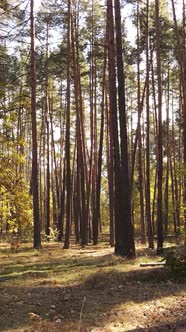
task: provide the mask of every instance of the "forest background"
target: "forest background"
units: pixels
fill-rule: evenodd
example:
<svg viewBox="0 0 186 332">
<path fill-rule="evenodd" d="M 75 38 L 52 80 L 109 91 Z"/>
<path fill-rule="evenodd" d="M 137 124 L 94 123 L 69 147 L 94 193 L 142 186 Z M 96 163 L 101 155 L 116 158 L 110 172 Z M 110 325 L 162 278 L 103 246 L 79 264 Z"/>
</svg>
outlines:
<svg viewBox="0 0 186 332">
<path fill-rule="evenodd" d="M 88 1 L 84 0 L 63 2 L 54 0 L 43 1 L 34 13 L 34 1 L 12 1 L 2 0 L 0 6 L 0 208 L 0 231 L 2 237 L 29 239 L 33 237 L 34 248 L 40 248 L 42 240 L 56 240 L 64 243 L 64 248 L 69 248 L 71 238 L 83 246 L 92 241 L 96 246 L 102 233 L 108 234 L 110 245 L 115 247 L 115 253 L 130 257 L 135 257 L 135 239 L 139 238 L 144 243 L 148 242 L 149 248 L 154 248 L 154 239 L 157 239 L 157 252 L 162 254 L 164 238 L 173 234 L 180 242 L 185 231 L 185 212 L 186 186 L 185 173 L 186 151 L 186 84 L 185 80 L 186 56 L 186 38 L 185 3 L 170 1 L 121 1 Z"/>
</svg>

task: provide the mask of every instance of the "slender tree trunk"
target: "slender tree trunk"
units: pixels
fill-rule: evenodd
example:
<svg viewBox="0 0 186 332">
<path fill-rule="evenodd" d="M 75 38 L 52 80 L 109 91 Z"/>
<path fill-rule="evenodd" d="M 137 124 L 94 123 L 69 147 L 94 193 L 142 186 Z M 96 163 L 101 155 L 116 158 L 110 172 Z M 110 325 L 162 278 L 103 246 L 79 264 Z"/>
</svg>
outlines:
<svg viewBox="0 0 186 332">
<path fill-rule="evenodd" d="M 46 128 L 47 132 L 46 131 L 47 139 L 47 162 L 46 179 L 46 197 L 45 206 L 46 212 L 45 217 L 46 215 L 45 231 L 47 236 L 51 235 L 50 234 L 50 142 L 49 125 L 49 119 L 47 114 L 46 124 Z"/>
<path fill-rule="evenodd" d="M 57 164 L 56 151 L 54 139 L 54 135 L 53 118 L 53 98 L 49 100 L 49 113 L 50 119 L 51 137 L 51 154 L 53 158 L 53 162 L 54 178 L 54 184 L 56 195 L 56 202 L 55 221 L 56 225 L 58 223 L 60 207 L 60 201 L 59 184 L 58 177 Z"/>
<path fill-rule="evenodd" d="M 146 242 L 146 237 L 145 224 L 145 220 L 144 203 L 144 198 L 143 183 L 144 185 L 143 176 L 142 158 L 142 145 L 141 134 L 141 130 L 140 128 L 139 141 L 139 152 L 138 150 L 139 155 L 138 159 L 139 169 L 139 185 L 140 203 L 140 218 L 141 236 L 141 240 L 142 244 L 145 244 Z"/>
<path fill-rule="evenodd" d="M 140 5 L 138 0 L 137 1 L 137 87 L 138 110 L 138 114 L 139 134 L 139 155 L 138 159 L 139 169 L 139 184 L 140 204 L 140 216 L 141 236 L 141 241 L 144 245 L 146 242 L 145 222 L 144 207 L 144 200 L 143 181 L 143 176 L 142 155 L 142 148 L 141 129 L 141 125 L 140 121 L 141 117 L 141 100 L 140 102 L 141 94 L 141 90 L 140 85 L 141 87 L 140 76 L 140 32 L 139 11 L 139 7 Z"/>
<path fill-rule="evenodd" d="M 176 232 L 179 242 L 180 232 L 180 206 L 178 188 L 177 170 L 177 165 L 176 160 L 177 158 L 175 146 L 176 145 L 175 138 L 175 132 L 174 128 L 175 124 L 174 125 L 174 120 L 173 118 L 172 129 L 172 137 L 173 141 L 172 154 L 172 164 L 173 172 L 174 190 L 175 206 L 176 222 L 176 226 L 177 232 Z"/>
<path fill-rule="evenodd" d="M 131 163 L 130 186 L 131 196 L 131 200 L 132 202 L 133 191 L 133 187 L 134 173 L 136 157 L 136 153 L 137 149 L 139 136 L 141 127 L 141 116 L 143 108 L 145 96 L 146 88 L 146 82 L 147 84 L 146 80 L 145 83 L 141 100 L 140 105 L 138 105 L 138 120 L 136 129 L 134 142 L 133 146 L 133 150 L 131 154 Z"/>
<path fill-rule="evenodd" d="M 41 115 L 42 121 L 40 133 L 39 146 L 39 188 L 40 208 L 40 215 L 41 229 L 42 231 L 45 230 L 45 192 L 44 188 L 45 184 L 45 145 L 46 147 L 45 140 L 45 113 L 44 104 L 43 102 L 42 109 L 42 117 Z"/>
<path fill-rule="evenodd" d="M 93 212 L 93 243 L 97 245 L 98 241 L 99 225 L 101 225 L 100 211 L 100 207 L 101 185 L 101 179 L 102 159 L 103 145 L 104 131 L 105 115 L 106 93 L 106 68 L 107 50 L 105 46 L 104 50 L 103 69 L 102 95 L 101 112 L 100 138 L 99 143 L 98 159 L 97 157 L 96 159 L 97 145 L 97 130 L 95 130 L 95 141 L 96 139 L 94 151 L 96 162 L 95 161 L 96 171 L 95 192 L 95 208 Z M 96 85 L 95 87 L 95 105 L 96 103 Z M 95 127 L 96 125 L 96 115 L 95 117 Z M 106 41 L 106 36 L 105 38 L 105 43 Z"/>
<path fill-rule="evenodd" d="M 100 221 L 100 205 L 101 185 L 101 178 L 102 158 L 103 145 L 104 131 L 104 115 L 105 109 L 104 111 L 105 101 L 105 95 L 106 91 L 105 86 L 105 82 L 106 62 L 106 56 L 105 54 L 104 60 L 103 79 L 102 99 L 101 121 L 100 136 L 99 146 L 98 159 L 98 166 L 96 182 L 96 196 L 95 213 L 94 215 L 95 221 L 94 225 L 96 226 L 94 230 L 95 232 L 93 237 L 94 243 L 95 244 L 99 243 L 98 242 L 98 232 Z M 97 219 L 97 223 L 96 221 Z"/>
<path fill-rule="evenodd" d="M 93 130 L 93 161 L 92 182 L 92 211 L 93 219 L 92 217 L 93 225 L 93 243 L 96 244 L 98 243 L 99 223 L 100 221 L 99 217 L 99 213 L 97 216 L 97 210 L 96 212 L 97 206 L 97 191 L 96 193 L 97 187 L 97 178 L 98 166 L 98 162 L 97 149 L 98 151 L 97 142 L 97 92 L 97 64 L 96 53 L 97 51 L 95 47 L 94 54 L 95 52 L 93 64 L 94 68 L 93 74 L 93 82 L 94 102 L 94 109 Z"/>
<path fill-rule="evenodd" d="M 30 0 L 30 21 L 31 27 L 30 25 L 31 45 L 31 102 L 32 124 L 32 184 L 33 204 L 34 226 L 34 238 L 33 245 L 35 249 L 41 248 L 41 240 L 40 228 L 39 205 L 39 201 L 38 178 L 38 166 L 37 143 L 37 134 L 36 111 L 36 75 L 35 52 L 35 37 L 34 14 L 34 0 Z"/>
<path fill-rule="evenodd" d="M 122 207 L 121 211 L 120 232 L 120 243 L 118 248 L 116 248 L 116 253 L 132 258 L 135 257 L 135 253 L 134 234 L 133 226 L 131 218 L 131 209 L 130 186 L 129 181 L 128 158 L 128 144 L 127 133 L 126 114 L 125 91 L 124 72 L 123 63 L 123 59 L 122 52 L 123 54 L 122 46 L 121 25 L 120 2 L 119 0 L 115 0 L 115 14 L 116 36 L 117 58 L 118 91 L 119 105 L 120 136 L 121 152 L 121 167 L 120 171 L 121 181 L 121 201 Z"/>
<path fill-rule="evenodd" d="M 50 138 L 49 119 L 49 105 L 48 86 L 48 39 L 49 29 L 48 24 L 47 22 L 46 31 L 46 50 L 45 69 L 45 117 L 46 127 L 45 125 L 46 131 L 46 142 L 47 150 L 46 155 L 47 153 L 47 158 L 46 181 L 46 197 L 45 206 L 46 212 L 45 217 L 46 215 L 45 232 L 48 238 L 50 234 L 50 185 Z"/>
<path fill-rule="evenodd" d="M 173 222 L 174 232 L 176 236 L 177 234 L 177 229 L 176 212 L 175 195 L 175 188 L 174 179 L 173 168 L 173 164 L 171 154 L 170 156 L 170 171 L 171 181 L 171 185 L 172 201 L 173 217 Z"/>
<path fill-rule="evenodd" d="M 65 194 L 65 165 L 63 153 L 64 151 L 64 134 L 63 136 L 64 128 L 64 124 L 62 120 L 62 116 L 61 114 L 60 123 L 60 165 L 59 188 L 59 204 L 58 221 L 57 225 L 58 233 L 58 241 L 61 242 L 62 242 L 64 227 L 64 214 Z M 62 106 L 61 104 L 61 108 L 62 110 Z"/>
<path fill-rule="evenodd" d="M 183 53 L 183 78 L 184 76 L 183 85 L 183 122 L 184 128 L 183 132 L 184 148 L 184 196 L 183 194 L 184 200 L 184 229 L 185 235 L 184 240 L 184 244 L 186 247 L 186 7 L 185 1 L 183 0 L 183 48 L 184 46 Z"/>
<path fill-rule="evenodd" d="M 113 175 L 113 144 L 112 125 L 110 113 L 110 109 L 108 106 L 108 100 L 107 102 L 108 97 L 106 95 L 106 118 L 107 138 L 107 142 L 106 140 L 107 148 L 107 164 L 108 180 L 109 200 L 109 230 L 110 237 L 109 241 L 111 246 L 114 247 L 115 232 L 114 223 L 114 185 L 113 180 L 114 182 Z"/>
<path fill-rule="evenodd" d="M 91 2 L 91 37 L 90 44 L 91 42 L 90 51 L 90 56 L 91 54 L 90 63 L 90 148 L 89 169 L 89 173 L 87 189 L 87 216 L 89 219 L 89 239 L 91 239 L 91 232 L 94 233 L 94 223 L 95 222 L 94 215 L 93 206 L 95 201 L 94 199 L 95 193 L 95 189 L 94 184 L 95 186 L 94 171 L 94 126 L 95 122 L 94 120 L 95 114 L 94 109 L 95 111 L 94 104 L 94 4 L 93 0 Z M 93 242 L 97 242 L 94 239 L 94 234 L 93 234 Z"/>
<path fill-rule="evenodd" d="M 151 205 L 150 184 L 150 115 L 150 110 L 149 99 L 150 91 L 149 86 L 150 82 L 149 77 L 149 0 L 147 0 L 146 9 L 146 73 L 147 81 L 146 102 L 146 121 L 147 125 L 146 132 L 146 212 L 147 226 L 148 242 L 149 248 L 153 249 L 154 248 L 153 235 L 152 225 L 151 214 Z"/>
<path fill-rule="evenodd" d="M 163 172 L 163 168 L 162 147 L 162 91 L 161 70 L 160 48 L 160 27 L 159 6 L 159 0 L 155 0 L 155 14 L 156 36 L 156 42 L 157 62 L 157 66 L 158 88 L 158 145 L 157 149 L 158 155 L 158 187 L 157 208 L 157 254 L 162 254 L 163 250 L 163 240 L 164 242 L 163 233 L 163 224 L 162 203 L 162 190 Z"/>
<path fill-rule="evenodd" d="M 169 180 L 170 166 L 169 168 L 170 162 L 170 150 L 169 127 L 170 122 L 169 115 L 169 111 L 170 97 L 169 88 L 170 90 L 169 79 L 169 67 L 168 70 L 168 74 L 167 81 L 168 79 L 167 93 L 167 97 L 166 116 L 166 137 L 167 135 L 166 152 L 167 157 L 166 166 L 166 172 L 165 185 L 164 198 L 165 206 L 164 221 L 165 237 L 168 233 L 168 228 L 169 210 Z"/>
<path fill-rule="evenodd" d="M 67 48 L 68 46 L 67 65 L 67 106 L 66 127 L 66 132 L 65 151 L 66 173 L 66 227 L 65 238 L 64 249 L 69 249 L 70 243 L 70 236 L 71 214 L 71 179 L 70 158 L 70 99 L 70 91 L 71 93 L 70 84 L 70 78 L 71 56 L 71 0 L 68 0 L 68 43 Z"/>
<path fill-rule="evenodd" d="M 77 180 L 78 198 L 79 206 L 80 226 L 81 242 L 82 246 L 88 244 L 88 223 L 87 216 L 88 216 L 86 208 L 86 191 L 88 180 L 86 166 L 85 139 L 84 134 L 83 119 L 83 115 L 81 91 L 80 73 L 79 64 L 79 48 L 78 41 L 77 26 L 75 32 L 75 37 L 74 35 L 73 18 L 72 21 L 72 43 L 73 65 L 74 72 L 75 94 L 76 111 L 77 119 L 76 123 L 77 127 L 76 133 L 77 145 Z"/>
<path fill-rule="evenodd" d="M 120 243 L 120 235 L 121 213 L 121 203 L 120 199 L 121 195 L 120 178 L 120 160 L 119 145 L 118 132 L 117 109 L 117 98 L 116 83 L 115 56 L 114 37 L 114 33 L 113 10 L 113 5 L 112 0 L 107 0 L 107 9 L 108 31 L 108 59 L 109 81 L 109 91 L 110 113 L 110 120 L 112 124 L 112 141 L 113 157 L 114 191 L 114 206 L 115 228 L 115 253 L 120 254 L 122 246 L 122 243 Z"/>
</svg>

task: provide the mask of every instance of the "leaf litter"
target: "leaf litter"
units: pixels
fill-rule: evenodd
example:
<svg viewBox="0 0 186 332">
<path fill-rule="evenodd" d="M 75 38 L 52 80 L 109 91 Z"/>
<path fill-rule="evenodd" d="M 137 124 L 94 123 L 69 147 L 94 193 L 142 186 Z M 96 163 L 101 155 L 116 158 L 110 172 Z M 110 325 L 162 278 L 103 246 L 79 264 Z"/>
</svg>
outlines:
<svg viewBox="0 0 186 332">
<path fill-rule="evenodd" d="M 0 313 L 0 331 L 7 332 L 58 331 L 67 332 L 123 332 L 131 331 L 136 332 L 145 331 L 152 332 L 157 331 L 162 332 L 171 331 L 182 332 L 186 331 L 186 281 L 173 279 L 163 267 L 148 267 L 140 270 L 140 262 L 151 259 L 145 253 L 132 262 L 113 255 L 113 249 L 106 246 L 90 247 L 82 249 L 75 246 L 68 251 L 62 249 L 61 245 L 47 244 L 37 255 L 26 247 L 16 254 L 7 255 L 6 251 L 0 253 L 2 275 L 7 276 L 0 281 L 0 298 L 1 302 Z M 32 274 L 32 256 L 35 260 Z M 159 257 L 153 257 L 157 262 Z M 20 263 L 16 265 L 16 260 Z"/>
</svg>

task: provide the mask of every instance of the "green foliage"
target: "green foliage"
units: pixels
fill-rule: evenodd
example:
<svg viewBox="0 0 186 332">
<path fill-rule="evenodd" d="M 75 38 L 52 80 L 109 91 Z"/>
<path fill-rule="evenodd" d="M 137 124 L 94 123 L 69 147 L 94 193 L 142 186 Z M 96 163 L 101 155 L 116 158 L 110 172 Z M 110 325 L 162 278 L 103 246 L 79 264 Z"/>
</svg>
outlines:
<svg viewBox="0 0 186 332">
<path fill-rule="evenodd" d="M 31 198 L 28 192 L 28 187 L 24 179 L 19 179 L 14 180 L 14 184 L 9 187 L 4 185 L 2 182 L 0 185 L 0 195 L 1 199 L 0 208 L 0 227 L 4 230 L 7 224 L 9 232 L 17 231 L 22 230 L 29 230 L 32 226 L 32 205 Z"/>
<path fill-rule="evenodd" d="M 186 273 L 186 253 L 178 252 L 174 250 L 168 252 L 165 256 L 162 261 L 165 261 L 165 267 L 171 272 L 182 273 Z"/>
<path fill-rule="evenodd" d="M 9 138 L 1 136 L 1 143 L 3 143 L 4 148 L 1 154 L 0 163 L 0 226 L 2 230 L 7 230 L 11 233 L 25 230 L 30 230 L 32 227 L 32 202 L 31 197 L 29 193 L 29 187 L 25 177 L 24 170 L 25 159 L 23 153 L 17 153 L 18 147 L 20 147 L 20 141 L 14 142 Z"/>
<path fill-rule="evenodd" d="M 53 227 L 49 227 L 50 235 L 46 235 L 46 237 L 47 241 L 54 242 L 58 239 L 59 231 L 56 227 L 52 228 Z"/>
</svg>

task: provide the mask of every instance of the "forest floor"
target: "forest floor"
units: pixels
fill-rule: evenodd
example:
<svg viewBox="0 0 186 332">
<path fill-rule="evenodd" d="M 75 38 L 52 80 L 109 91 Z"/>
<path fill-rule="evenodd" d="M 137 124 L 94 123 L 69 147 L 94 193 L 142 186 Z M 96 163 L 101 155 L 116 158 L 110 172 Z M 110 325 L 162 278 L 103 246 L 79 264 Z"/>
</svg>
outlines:
<svg viewBox="0 0 186 332">
<path fill-rule="evenodd" d="M 74 244 L 70 250 L 64 250 L 60 244 L 44 244 L 42 251 L 33 250 L 31 244 L 22 244 L 17 252 L 12 252 L 9 245 L 5 243 L 0 243 L 0 331 L 7 332 L 34 332 L 38 331 L 45 332 L 55 331 L 68 332 L 121 332 L 130 331 L 135 332 L 174 331 L 181 332 L 186 331 L 186 280 L 178 278 L 166 271 L 165 267 L 140 267 L 140 262 L 160 262 L 161 258 L 156 256 L 154 252 L 146 249 L 141 246 L 137 247 L 137 258 L 131 261 L 124 259 L 113 254 L 113 249 L 106 244 L 102 244 L 96 247 L 90 245 L 85 248 L 81 248 Z"/>
</svg>

